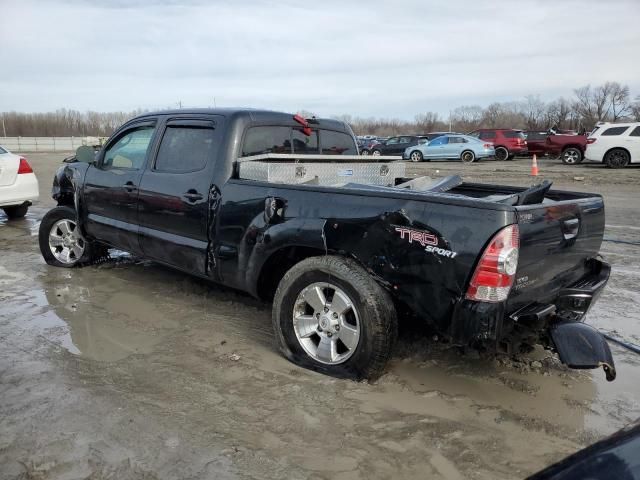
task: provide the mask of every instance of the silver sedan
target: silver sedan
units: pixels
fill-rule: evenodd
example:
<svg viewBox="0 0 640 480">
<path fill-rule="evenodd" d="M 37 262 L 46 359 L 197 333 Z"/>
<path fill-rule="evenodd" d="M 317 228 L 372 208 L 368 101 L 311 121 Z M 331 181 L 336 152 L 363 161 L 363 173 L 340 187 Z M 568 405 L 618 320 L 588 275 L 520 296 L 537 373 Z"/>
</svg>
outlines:
<svg viewBox="0 0 640 480">
<path fill-rule="evenodd" d="M 440 159 L 459 159 L 466 163 L 471 163 L 484 158 L 495 156 L 494 144 L 466 135 L 457 135 L 443 135 L 436 138 L 427 143 L 420 144 L 407 148 L 403 154 L 403 159 L 418 162 L 425 160 Z"/>
</svg>

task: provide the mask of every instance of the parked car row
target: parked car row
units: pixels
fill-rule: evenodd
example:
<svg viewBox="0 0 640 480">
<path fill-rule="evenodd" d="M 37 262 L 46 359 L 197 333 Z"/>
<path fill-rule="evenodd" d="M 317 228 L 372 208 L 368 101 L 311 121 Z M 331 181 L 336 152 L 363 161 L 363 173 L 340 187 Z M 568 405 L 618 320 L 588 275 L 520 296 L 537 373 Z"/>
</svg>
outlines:
<svg viewBox="0 0 640 480">
<path fill-rule="evenodd" d="M 640 122 L 620 123 L 600 122 L 590 134 L 579 134 L 571 130 L 526 131 L 515 129 L 478 129 L 466 135 L 453 132 L 434 132 L 416 135 L 403 135 L 391 137 L 387 139 L 372 136 L 358 137 L 359 152 L 363 155 L 403 155 L 404 159 L 416 162 L 434 159 L 459 159 L 467 163 L 492 156 L 499 160 L 511 160 L 516 156 L 534 155 L 558 158 L 566 165 L 576 165 L 584 161 L 602 163 L 611 168 L 619 168 L 635 163 L 640 163 Z"/>
</svg>

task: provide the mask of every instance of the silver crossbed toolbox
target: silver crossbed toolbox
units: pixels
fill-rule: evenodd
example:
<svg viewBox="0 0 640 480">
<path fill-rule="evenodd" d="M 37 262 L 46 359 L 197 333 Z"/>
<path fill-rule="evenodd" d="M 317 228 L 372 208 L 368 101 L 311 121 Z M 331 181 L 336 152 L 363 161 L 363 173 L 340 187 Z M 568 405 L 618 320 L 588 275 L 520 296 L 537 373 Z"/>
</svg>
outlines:
<svg viewBox="0 0 640 480">
<path fill-rule="evenodd" d="M 375 160 L 365 160 L 360 156 L 308 155 L 280 154 L 266 154 L 238 159 L 238 177 L 244 179 L 274 183 L 295 184 L 338 185 L 349 183 L 358 183 L 371 185 L 392 186 L 396 185 L 396 179 L 405 177 L 405 163 L 397 157 L 375 157 Z"/>
</svg>

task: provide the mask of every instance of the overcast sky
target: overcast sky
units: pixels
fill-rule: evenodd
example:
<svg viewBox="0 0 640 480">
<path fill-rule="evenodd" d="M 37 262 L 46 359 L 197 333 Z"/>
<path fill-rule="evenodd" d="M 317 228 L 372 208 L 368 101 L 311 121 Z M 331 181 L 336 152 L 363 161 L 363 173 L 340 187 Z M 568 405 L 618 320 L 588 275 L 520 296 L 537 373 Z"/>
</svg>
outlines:
<svg viewBox="0 0 640 480">
<path fill-rule="evenodd" d="M 531 93 L 546 100 L 562 96 L 571 97 L 573 88 L 613 80 L 629 85 L 634 96 L 640 94 L 640 0 L 506 0 L 502 1 L 458 0 L 441 1 L 413 0 L 350 2 L 345 0 L 295 1 L 230 0 L 226 1 L 60 0 L 0 0 L 0 111 L 46 111 L 62 108 L 104 111 L 165 108 L 181 101 L 183 106 L 213 106 L 215 97 L 216 106 L 248 106 L 290 111 L 304 109 L 323 116 L 344 114 L 411 119 L 419 112 L 436 111 L 447 117 L 449 110 L 463 104 L 487 104 L 493 101 L 518 100 Z"/>
</svg>

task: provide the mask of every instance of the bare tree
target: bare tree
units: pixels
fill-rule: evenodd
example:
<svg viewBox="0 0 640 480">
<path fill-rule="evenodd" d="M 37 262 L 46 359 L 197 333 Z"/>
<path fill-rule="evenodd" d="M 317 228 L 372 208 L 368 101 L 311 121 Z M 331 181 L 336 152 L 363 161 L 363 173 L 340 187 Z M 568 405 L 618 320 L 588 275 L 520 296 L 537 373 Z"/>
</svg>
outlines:
<svg viewBox="0 0 640 480">
<path fill-rule="evenodd" d="M 418 131 L 423 133 L 435 131 L 438 125 L 439 125 L 443 122 L 440 122 L 438 114 L 434 112 L 426 112 L 415 116 L 415 123 Z"/>
<path fill-rule="evenodd" d="M 469 106 L 461 106 L 454 109 L 451 113 L 451 120 L 453 131 L 467 132 L 480 128 L 484 113 L 482 107 L 475 105 L 471 105 Z"/>
<path fill-rule="evenodd" d="M 616 122 L 620 119 L 631 113 L 631 107 L 630 94 L 628 86 L 619 84 L 618 82 L 610 82 L 610 101 L 612 121 Z"/>
<path fill-rule="evenodd" d="M 522 112 L 526 119 L 526 127 L 531 130 L 542 128 L 542 127 L 545 122 L 545 114 L 547 109 L 545 103 L 541 100 L 539 96 L 529 95 L 525 97 L 526 100 L 523 106 Z"/>
<path fill-rule="evenodd" d="M 638 95 L 635 99 L 635 101 L 631 104 L 630 108 L 630 112 L 632 117 L 636 122 L 640 122 L 640 95 Z"/>
</svg>

